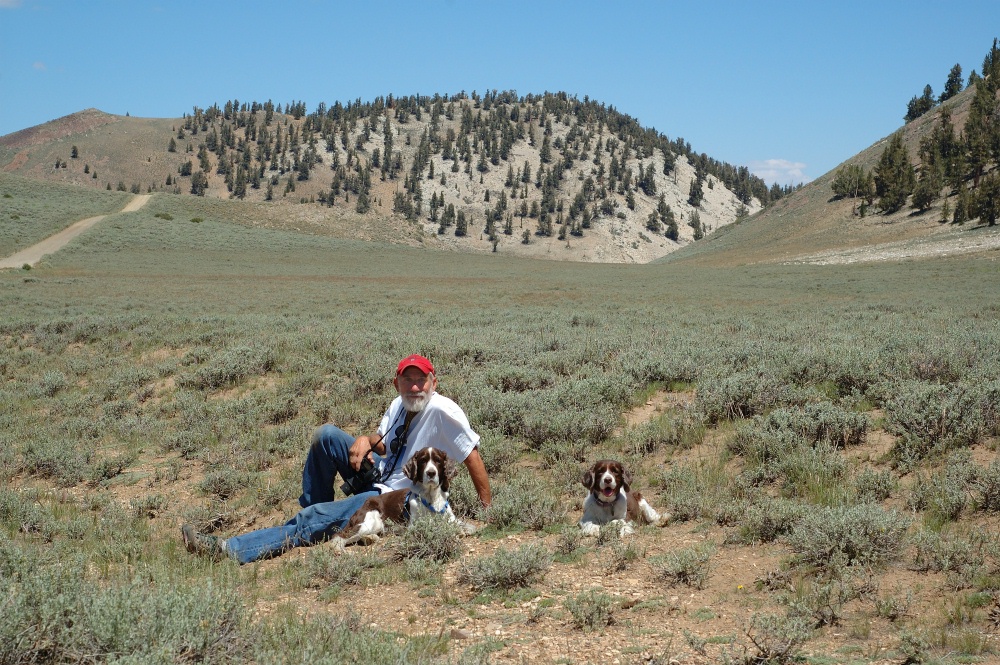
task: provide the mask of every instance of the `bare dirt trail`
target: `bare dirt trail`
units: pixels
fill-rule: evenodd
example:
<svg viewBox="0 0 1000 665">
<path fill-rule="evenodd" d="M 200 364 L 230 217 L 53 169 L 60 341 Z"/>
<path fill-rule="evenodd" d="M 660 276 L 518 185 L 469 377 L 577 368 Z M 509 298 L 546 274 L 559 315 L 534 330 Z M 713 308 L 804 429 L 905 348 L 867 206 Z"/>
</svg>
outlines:
<svg viewBox="0 0 1000 665">
<path fill-rule="evenodd" d="M 34 266 L 46 255 L 56 252 L 82 233 L 104 219 L 107 215 L 100 215 L 78 221 L 59 232 L 34 245 L 5 258 L 0 259 L 0 269 L 15 268 L 21 268 L 26 264 Z M 121 212 L 134 212 L 139 210 L 148 202 L 152 195 L 147 194 L 134 196 Z"/>
</svg>

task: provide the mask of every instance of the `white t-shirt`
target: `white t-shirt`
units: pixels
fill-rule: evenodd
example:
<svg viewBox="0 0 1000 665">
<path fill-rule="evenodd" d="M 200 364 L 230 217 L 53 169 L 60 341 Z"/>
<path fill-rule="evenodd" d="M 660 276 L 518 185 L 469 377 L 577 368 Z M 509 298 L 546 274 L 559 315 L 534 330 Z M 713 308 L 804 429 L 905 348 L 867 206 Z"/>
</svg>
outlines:
<svg viewBox="0 0 1000 665">
<path fill-rule="evenodd" d="M 389 477 L 382 482 L 375 485 L 381 492 L 412 487 L 412 482 L 403 474 L 403 467 L 416 451 L 426 447 L 432 447 L 442 450 L 455 462 L 463 462 L 478 444 L 481 438 L 471 427 L 465 413 L 454 401 L 435 392 L 430 397 L 426 406 L 411 421 L 406 439 L 406 445 Z M 395 438 L 395 432 L 404 422 L 406 417 L 401 397 L 396 396 L 381 421 L 377 433 L 385 436 L 386 451 L 379 464 L 379 469 L 383 474 L 395 457 L 390 448 Z"/>
</svg>

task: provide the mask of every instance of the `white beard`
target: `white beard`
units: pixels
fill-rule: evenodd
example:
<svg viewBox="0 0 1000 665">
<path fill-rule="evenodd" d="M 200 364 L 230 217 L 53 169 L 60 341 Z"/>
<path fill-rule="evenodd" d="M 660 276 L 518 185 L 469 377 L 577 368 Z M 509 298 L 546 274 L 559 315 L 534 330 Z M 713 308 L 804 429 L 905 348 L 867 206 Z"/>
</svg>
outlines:
<svg viewBox="0 0 1000 665">
<path fill-rule="evenodd" d="M 426 393 L 421 393 L 416 395 L 409 395 L 401 396 L 403 406 L 406 411 L 412 413 L 419 413 L 425 408 L 429 400 L 429 395 Z"/>
</svg>

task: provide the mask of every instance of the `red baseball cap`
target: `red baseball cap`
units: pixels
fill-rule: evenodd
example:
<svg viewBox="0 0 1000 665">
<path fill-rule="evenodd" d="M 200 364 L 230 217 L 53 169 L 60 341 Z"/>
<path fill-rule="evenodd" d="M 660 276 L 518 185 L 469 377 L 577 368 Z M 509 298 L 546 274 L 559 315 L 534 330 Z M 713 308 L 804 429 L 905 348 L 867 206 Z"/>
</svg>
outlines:
<svg viewBox="0 0 1000 665">
<path fill-rule="evenodd" d="M 414 354 L 403 359 L 398 365 L 396 375 L 399 376 L 407 368 L 411 366 L 417 367 L 419 369 L 425 374 L 429 374 L 434 373 L 434 367 L 430 360 L 423 356 Z"/>
</svg>

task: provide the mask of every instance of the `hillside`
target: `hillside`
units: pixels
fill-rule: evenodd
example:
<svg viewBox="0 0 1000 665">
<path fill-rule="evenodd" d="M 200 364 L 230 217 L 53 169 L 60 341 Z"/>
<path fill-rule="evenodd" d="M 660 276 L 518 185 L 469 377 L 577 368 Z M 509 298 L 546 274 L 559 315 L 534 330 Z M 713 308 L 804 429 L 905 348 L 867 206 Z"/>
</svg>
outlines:
<svg viewBox="0 0 1000 665">
<path fill-rule="evenodd" d="M 310 114 L 301 102 L 285 105 L 229 102 L 169 120 L 111 116 L 92 109 L 0 138 L 0 158 L 5 172 L 93 188 L 192 195 L 192 185 L 204 176 L 202 196 L 268 205 L 281 211 L 259 216 L 287 218 L 292 226 L 334 236 L 361 237 L 431 247 L 581 261 L 643 263 L 665 255 L 762 208 L 769 201 L 784 194 L 780 188 L 769 188 L 744 167 L 734 167 L 697 153 L 682 139 L 672 140 L 605 105 L 560 94 L 518 96 L 494 91 L 485 95 L 421 96 L 319 106 Z M 689 204 L 694 180 L 699 183 L 702 198 L 697 206 Z M 260 206 L 247 209 L 257 219 Z"/>
<path fill-rule="evenodd" d="M 885 137 L 832 170 L 746 220 L 707 237 L 705 241 L 668 257 L 669 261 L 693 261 L 713 266 L 779 262 L 821 264 L 866 262 L 977 253 L 993 256 L 1000 247 L 1000 230 L 975 218 L 963 226 L 941 222 L 944 200 L 954 210 L 957 193 L 944 187 L 941 197 L 926 211 L 918 212 L 909 205 L 891 214 L 881 214 L 872 206 L 866 216 L 859 215 L 859 199 L 835 198 L 832 185 L 838 171 L 849 165 L 857 165 L 869 173 L 876 167 L 889 139 Z M 918 173 L 922 167 L 919 155 L 921 142 L 931 136 L 946 110 L 960 137 L 976 92 L 970 87 L 938 107 L 903 126 L 900 131 L 911 161 Z M 971 178 L 964 185 L 972 189 Z"/>
</svg>

